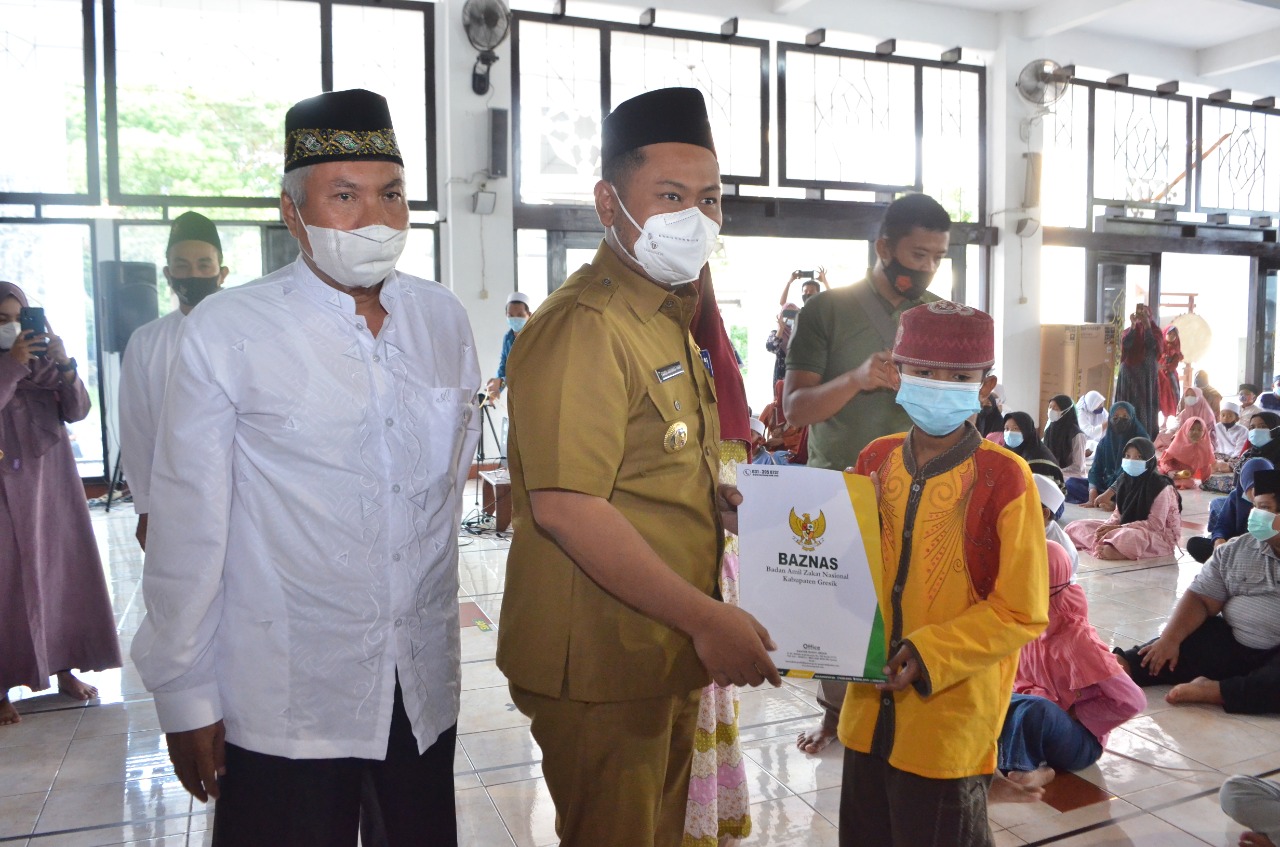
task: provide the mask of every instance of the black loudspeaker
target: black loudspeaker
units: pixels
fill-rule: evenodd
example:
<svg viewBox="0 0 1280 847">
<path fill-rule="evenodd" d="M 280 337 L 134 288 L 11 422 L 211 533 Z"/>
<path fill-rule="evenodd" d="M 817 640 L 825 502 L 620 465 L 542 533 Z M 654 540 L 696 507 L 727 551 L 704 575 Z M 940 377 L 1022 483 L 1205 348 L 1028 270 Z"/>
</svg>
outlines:
<svg viewBox="0 0 1280 847">
<path fill-rule="evenodd" d="M 104 350 L 108 352 L 123 352 L 132 333 L 138 328 L 159 317 L 159 294 L 157 286 L 157 268 L 154 263 L 136 262 L 102 261 L 99 265 L 99 290 L 101 294 L 101 334 Z"/>
<path fill-rule="evenodd" d="M 490 147 L 488 173 L 490 177 L 506 177 L 508 173 L 508 137 L 509 113 L 507 109 L 495 108 L 489 108 L 489 143 Z"/>
</svg>

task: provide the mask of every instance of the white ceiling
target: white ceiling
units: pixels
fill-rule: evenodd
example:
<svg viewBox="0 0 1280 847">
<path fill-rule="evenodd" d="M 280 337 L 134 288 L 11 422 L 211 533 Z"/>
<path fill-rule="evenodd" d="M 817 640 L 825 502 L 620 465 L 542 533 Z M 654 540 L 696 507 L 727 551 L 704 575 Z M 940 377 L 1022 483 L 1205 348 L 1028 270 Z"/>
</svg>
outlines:
<svg viewBox="0 0 1280 847">
<path fill-rule="evenodd" d="M 591 17 L 594 9 L 610 11 L 623 19 L 635 20 L 645 6 L 657 6 L 659 24 L 671 25 L 674 14 L 706 20 L 709 27 L 728 17 L 740 16 L 744 36 L 794 39 L 815 28 L 828 28 L 838 46 L 842 32 L 876 41 L 889 38 L 947 47 L 963 45 L 969 60 L 982 62 L 1011 36 L 1036 53 L 1069 64 L 1114 73 L 1130 73 L 1147 81 L 1178 80 L 1197 91 L 1230 88 L 1244 96 L 1280 95 L 1280 0 L 655 0 L 565 0 L 570 13 Z M 511 0 L 514 6 L 543 11 L 552 6 L 552 0 Z"/>
<path fill-rule="evenodd" d="M 1038 0 L 919 0 L 922 4 L 991 13 L 1019 12 L 1025 36 L 1051 35 L 1078 29 L 1113 37 L 1198 50 L 1228 45 L 1234 49 L 1241 48 L 1245 39 L 1265 34 L 1273 42 L 1275 56 L 1269 61 L 1280 62 L 1280 0 Z"/>
</svg>

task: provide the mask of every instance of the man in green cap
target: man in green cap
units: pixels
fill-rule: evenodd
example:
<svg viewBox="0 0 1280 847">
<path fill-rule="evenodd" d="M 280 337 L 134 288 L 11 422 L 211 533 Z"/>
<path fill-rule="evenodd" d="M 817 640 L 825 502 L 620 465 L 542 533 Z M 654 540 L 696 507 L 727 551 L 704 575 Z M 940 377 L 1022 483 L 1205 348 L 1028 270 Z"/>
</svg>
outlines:
<svg viewBox="0 0 1280 847">
<path fill-rule="evenodd" d="M 136 534 L 139 543 L 145 550 L 150 506 L 151 470 L 159 421 L 170 367 L 184 319 L 203 299 L 221 288 L 229 272 L 223 261 L 222 245 L 215 225 L 207 217 L 195 212 L 186 212 L 175 219 L 170 231 L 163 273 L 178 301 L 178 309 L 140 327 L 130 336 L 122 360 L 119 390 L 120 445 L 122 460 L 138 520 Z"/>
</svg>

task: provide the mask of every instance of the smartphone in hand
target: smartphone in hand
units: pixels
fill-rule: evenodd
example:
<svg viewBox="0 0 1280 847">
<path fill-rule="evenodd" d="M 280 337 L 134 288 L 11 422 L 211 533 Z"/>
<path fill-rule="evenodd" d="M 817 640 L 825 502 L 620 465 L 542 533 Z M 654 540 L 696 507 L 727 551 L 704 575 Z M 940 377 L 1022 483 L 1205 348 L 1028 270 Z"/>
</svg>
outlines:
<svg viewBox="0 0 1280 847">
<path fill-rule="evenodd" d="M 22 336 L 26 336 L 28 332 L 34 333 L 34 337 L 43 337 L 47 335 L 47 330 L 44 307 L 21 307 L 19 317 Z M 45 358 L 45 348 L 41 348 L 34 354 L 39 358 Z"/>
</svg>

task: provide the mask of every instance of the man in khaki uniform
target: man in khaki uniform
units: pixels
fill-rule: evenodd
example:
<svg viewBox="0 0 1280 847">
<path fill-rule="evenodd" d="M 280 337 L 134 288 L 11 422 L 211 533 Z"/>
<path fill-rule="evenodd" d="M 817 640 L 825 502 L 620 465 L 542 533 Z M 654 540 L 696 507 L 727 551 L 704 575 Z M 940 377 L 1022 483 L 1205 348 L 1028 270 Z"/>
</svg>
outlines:
<svg viewBox="0 0 1280 847">
<path fill-rule="evenodd" d="M 719 601 L 716 588 L 724 528 L 736 529 L 736 490 L 717 490 L 719 433 L 712 376 L 688 330 L 697 299 L 694 282 L 714 247 L 721 219 L 719 170 L 702 95 L 693 89 L 664 89 L 625 101 L 604 120 L 603 178 L 595 187 L 596 210 L 608 233 L 594 259 L 547 299 L 519 336 L 510 354 L 509 436 L 514 524 L 497 658 L 518 708 L 532 719 L 531 731 L 543 752 L 543 772 L 556 807 L 561 845 L 679 845 L 682 837 L 699 693 L 711 677 L 721 684 L 780 684 L 768 634 L 749 614 Z"/>
</svg>

